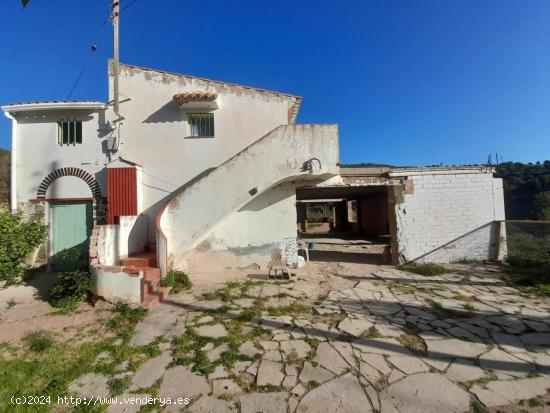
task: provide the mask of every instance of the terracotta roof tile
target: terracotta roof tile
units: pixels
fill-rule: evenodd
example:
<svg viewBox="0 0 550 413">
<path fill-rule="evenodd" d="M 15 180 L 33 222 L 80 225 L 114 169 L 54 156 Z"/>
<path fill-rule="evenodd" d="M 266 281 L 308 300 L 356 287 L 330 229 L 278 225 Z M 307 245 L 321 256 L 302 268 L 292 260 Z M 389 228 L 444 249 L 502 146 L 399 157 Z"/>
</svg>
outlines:
<svg viewBox="0 0 550 413">
<path fill-rule="evenodd" d="M 205 101 L 209 102 L 214 101 L 218 97 L 218 93 L 204 92 L 197 91 L 195 92 L 190 92 L 180 93 L 173 96 L 174 101 L 179 105 L 181 105 L 190 102 L 205 102 Z"/>
</svg>

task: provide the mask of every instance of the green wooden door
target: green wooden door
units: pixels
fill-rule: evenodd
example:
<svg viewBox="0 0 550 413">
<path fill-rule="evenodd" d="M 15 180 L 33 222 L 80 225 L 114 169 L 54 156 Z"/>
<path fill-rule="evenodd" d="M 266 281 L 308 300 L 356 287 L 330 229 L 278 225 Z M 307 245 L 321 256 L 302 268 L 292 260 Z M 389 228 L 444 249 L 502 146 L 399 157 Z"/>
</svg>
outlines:
<svg viewBox="0 0 550 413">
<path fill-rule="evenodd" d="M 81 268 L 86 268 L 88 265 L 88 255 L 89 239 L 92 227 L 92 203 L 67 203 L 65 204 L 53 204 L 50 208 L 51 217 L 50 222 L 52 233 L 52 240 L 51 244 L 52 252 L 52 261 L 53 269 L 57 271 L 66 271 Z"/>
</svg>

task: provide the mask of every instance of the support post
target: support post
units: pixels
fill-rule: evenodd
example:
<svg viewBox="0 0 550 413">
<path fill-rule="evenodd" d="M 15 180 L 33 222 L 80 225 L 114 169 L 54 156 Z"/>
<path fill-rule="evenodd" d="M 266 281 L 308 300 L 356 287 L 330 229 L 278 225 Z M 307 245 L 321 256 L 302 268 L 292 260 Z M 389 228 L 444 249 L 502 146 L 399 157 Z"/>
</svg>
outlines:
<svg viewBox="0 0 550 413">
<path fill-rule="evenodd" d="M 120 5 L 120 0 L 113 0 L 112 7 L 112 13 L 111 15 L 113 27 L 113 67 L 114 77 L 113 81 L 114 103 L 114 111 L 118 117 L 120 117 L 119 110 L 119 27 Z"/>
</svg>

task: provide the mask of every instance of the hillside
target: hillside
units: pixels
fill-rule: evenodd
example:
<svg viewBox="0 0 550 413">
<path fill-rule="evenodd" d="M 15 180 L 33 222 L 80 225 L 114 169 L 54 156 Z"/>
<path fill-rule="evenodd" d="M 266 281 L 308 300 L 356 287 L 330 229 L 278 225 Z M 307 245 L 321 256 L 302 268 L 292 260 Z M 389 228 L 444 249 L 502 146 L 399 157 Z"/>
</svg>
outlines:
<svg viewBox="0 0 550 413">
<path fill-rule="evenodd" d="M 547 160 L 542 163 L 531 164 L 526 164 L 515 162 L 510 162 L 502 163 L 496 167 L 497 176 L 502 178 L 504 183 L 506 216 L 507 219 L 529 219 L 550 220 L 550 161 Z"/>
</svg>

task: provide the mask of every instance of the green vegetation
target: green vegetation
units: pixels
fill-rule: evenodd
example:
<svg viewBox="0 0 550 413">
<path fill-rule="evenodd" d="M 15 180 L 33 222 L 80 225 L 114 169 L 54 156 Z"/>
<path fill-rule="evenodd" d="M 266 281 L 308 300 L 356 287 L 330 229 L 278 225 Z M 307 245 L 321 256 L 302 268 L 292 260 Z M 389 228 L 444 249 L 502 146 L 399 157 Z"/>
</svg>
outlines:
<svg viewBox="0 0 550 413">
<path fill-rule="evenodd" d="M 241 344 L 248 340 L 261 335 L 265 333 L 264 329 L 258 326 L 251 331 L 245 334 L 242 333 L 242 323 L 236 320 L 232 320 L 225 325 L 230 335 L 215 339 L 198 335 L 195 329 L 188 327 L 184 334 L 173 341 L 173 347 L 174 365 L 190 365 L 192 371 L 202 375 L 207 376 L 213 372 L 219 364 L 227 368 L 231 368 L 236 361 L 245 361 L 253 359 L 239 353 L 238 349 Z M 218 360 L 212 361 L 207 356 L 207 345 L 216 347 L 227 343 L 227 350 L 222 352 Z"/>
<path fill-rule="evenodd" d="M 55 343 L 55 341 L 51 338 L 50 334 L 44 331 L 38 331 L 27 334 L 22 340 L 28 348 L 30 350 L 36 353 L 42 353 L 52 348 Z"/>
<path fill-rule="evenodd" d="M 442 266 L 436 264 L 430 263 L 422 264 L 411 262 L 412 263 L 403 264 L 397 268 L 403 271 L 406 271 L 425 276 L 430 276 L 441 275 L 446 273 L 446 269 Z"/>
<path fill-rule="evenodd" d="M 508 252 L 508 256 L 507 261 L 509 265 L 507 269 L 508 277 L 508 281 L 513 285 L 523 289 L 526 293 L 535 295 L 550 296 L 550 225 L 526 224 L 519 224 L 511 223 L 506 225 L 506 229 Z"/>
<path fill-rule="evenodd" d="M 369 339 L 378 338 L 382 337 L 380 333 L 376 327 L 372 326 L 368 328 L 369 329 L 362 333 L 360 337 L 365 339 Z"/>
<path fill-rule="evenodd" d="M 59 396 L 66 395 L 66 389 L 71 382 L 83 374 L 93 370 L 93 363 L 98 354 L 109 347 L 105 342 L 86 343 L 78 346 L 60 343 L 54 345 L 44 352 L 28 352 L 24 358 L 18 358 L 6 360 L 0 357 L 0 377 L 2 377 L 2 386 L 0 386 L 0 411 L 7 412 L 50 411 Z M 13 406 L 10 402 L 10 396 L 26 396 L 31 395 L 46 397 L 51 396 L 52 405 L 35 405 L 33 410 L 28 409 L 29 406 Z"/>
<path fill-rule="evenodd" d="M 46 240 L 46 227 L 41 222 L 41 217 L 37 216 L 33 216 L 28 220 L 24 220 L 22 214 L 12 214 L 8 208 L 0 206 L 0 281 L 6 281 L 7 286 L 16 283 L 25 273 L 30 267 L 25 263 L 27 256 Z"/>
<path fill-rule="evenodd" d="M 508 162 L 499 164 L 496 169 L 497 176 L 503 178 L 505 197 L 505 206 L 507 219 L 533 219 L 550 220 L 550 161 L 547 160 L 542 163 L 538 162 L 535 164 L 524 164 L 516 162 Z"/>
<path fill-rule="evenodd" d="M 10 179 L 11 157 L 11 152 L 8 150 L 0 148 L 0 204 L 9 204 L 10 184 Z"/>
<path fill-rule="evenodd" d="M 108 330 L 117 331 L 129 331 L 133 329 L 133 327 L 147 315 L 148 311 L 146 308 L 141 307 L 133 308 L 127 303 L 123 302 L 118 302 L 112 310 L 116 315 L 105 323 Z"/>
<path fill-rule="evenodd" d="M 192 285 L 189 276 L 185 273 L 181 271 L 175 270 L 171 270 L 161 281 L 161 287 L 171 287 L 170 294 L 176 294 L 182 291 L 191 289 Z"/>
<path fill-rule="evenodd" d="M 91 295 L 91 278 L 89 272 L 82 270 L 75 270 L 66 272 L 60 274 L 57 282 L 51 287 L 49 294 L 49 301 L 51 305 L 64 311 L 74 311 L 77 307 L 79 302 L 84 301 L 89 299 Z"/>
<path fill-rule="evenodd" d="M 401 344 L 410 350 L 416 353 L 420 353 L 424 354 L 426 351 L 426 345 L 422 338 L 416 335 L 408 334 L 403 334 L 397 339 Z"/>
<path fill-rule="evenodd" d="M 297 316 L 301 314 L 308 313 L 310 312 L 310 308 L 306 306 L 299 304 L 294 303 L 287 306 L 278 307 L 274 307 L 268 308 L 268 312 L 270 316 L 279 316 L 286 315 Z"/>
<path fill-rule="evenodd" d="M 129 387 L 131 383 L 131 379 L 128 377 L 116 377 L 109 379 L 109 380 L 107 384 L 113 396 L 114 395 L 119 395 L 123 393 L 125 389 Z"/>
</svg>

